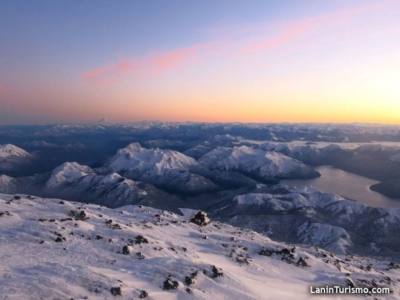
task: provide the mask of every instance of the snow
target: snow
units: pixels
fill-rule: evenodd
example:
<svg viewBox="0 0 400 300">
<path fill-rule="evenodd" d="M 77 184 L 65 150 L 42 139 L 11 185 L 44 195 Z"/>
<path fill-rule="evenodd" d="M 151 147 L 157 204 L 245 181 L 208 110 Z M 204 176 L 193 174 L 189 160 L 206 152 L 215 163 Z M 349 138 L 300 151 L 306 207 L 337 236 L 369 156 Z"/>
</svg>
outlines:
<svg viewBox="0 0 400 300">
<path fill-rule="evenodd" d="M 313 170 L 299 161 L 280 153 L 247 146 L 239 146 L 235 147 L 217 147 L 200 158 L 200 163 L 211 169 L 232 170 L 254 174 L 265 179 L 291 177 L 295 172 L 300 173 L 306 176 L 310 176 L 314 174 Z"/>
<path fill-rule="evenodd" d="M 234 201 L 239 205 L 262 205 L 266 203 L 267 201 L 271 201 L 273 197 L 269 194 L 253 193 L 252 194 L 248 194 L 240 195 L 236 196 L 233 200 Z"/>
<path fill-rule="evenodd" d="M 193 193 L 214 190 L 216 187 L 214 183 L 208 179 L 191 171 L 199 170 L 200 166 L 196 160 L 177 151 L 171 150 L 166 150 L 157 148 L 153 149 L 147 149 L 142 147 L 137 143 L 132 143 L 124 148 L 119 150 L 115 156 L 111 160 L 108 165 L 111 170 L 119 173 L 131 179 L 143 181 L 171 189 Z"/>
<path fill-rule="evenodd" d="M 101 181 L 102 184 L 113 184 L 121 180 L 123 178 L 117 173 L 112 173 L 103 177 L 103 179 Z"/>
<path fill-rule="evenodd" d="M 345 229 L 327 224 L 313 223 L 309 223 L 307 222 L 298 228 L 298 235 L 303 243 L 310 244 L 327 249 L 336 253 L 343 254 L 347 253 L 347 248 L 352 244 L 350 236 Z"/>
<path fill-rule="evenodd" d="M 304 208 L 312 207 L 313 205 L 309 198 L 304 197 L 301 193 L 292 192 L 285 195 L 276 195 L 265 193 L 250 193 L 238 195 L 233 198 L 233 202 L 240 206 L 260 206 L 259 208 L 265 211 L 281 212 L 288 211 L 296 210 Z"/>
<path fill-rule="evenodd" d="M 112 159 L 109 165 L 114 171 L 130 170 L 134 170 L 139 173 L 151 172 L 157 175 L 162 175 L 167 170 L 187 170 L 192 167 L 197 166 L 197 162 L 192 158 L 185 155 L 179 152 L 171 150 L 155 149 L 147 149 L 142 147 L 137 143 L 130 143 L 127 147 L 120 149 Z"/>
<path fill-rule="evenodd" d="M 4 159 L 12 157 L 26 158 L 30 157 L 30 154 L 23 149 L 11 144 L 7 144 L 3 145 L 0 145 L 0 159 Z"/>
<path fill-rule="evenodd" d="M 122 296 L 115 296 L 116 299 L 136 299 L 142 290 L 146 291 L 150 299 L 309 299 L 308 289 L 309 285 L 344 284 L 349 272 L 353 281 L 360 283 L 364 280 L 382 285 L 387 284 L 396 292 L 384 299 L 399 299 L 398 280 L 400 276 L 399 269 L 387 270 L 388 261 L 352 256 L 338 257 L 323 250 L 297 246 L 293 251 L 293 262 L 289 263 L 278 251 L 293 246 L 275 242 L 260 234 L 214 221 L 204 227 L 200 227 L 173 213 L 140 206 L 128 206 L 113 210 L 101 206 L 25 196 L 16 197 L 2 194 L 0 198 L 0 253 L 0 294 L 9 299 L 114 299 L 110 292 L 111 287 L 121 287 Z M 163 283 L 169 275 L 180 284 L 176 290 L 163 290 Z M 85 218 L 71 220 L 71 211 L 85 211 Z M 185 285 L 185 277 L 197 271 L 193 284 Z M 271 249 L 277 253 L 270 256 L 259 255 L 260 249 Z M 307 261 L 308 267 L 297 266 L 294 262 L 301 257 Z M 223 276 L 213 276 L 213 265 L 222 272 Z M 129 244 L 130 254 L 122 255 L 122 247 Z M 143 236 L 147 242 L 136 243 L 138 235 Z M 368 264 L 372 266 L 370 271 L 366 271 L 361 267 Z M 385 283 L 386 277 L 391 277 L 391 283 Z M 314 299 L 325 299 L 315 295 Z M 346 299 L 357 299 L 346 295 Z M 344 299 L 340 297 L 329 297 L 333 299 Z"/>
<path fill-rule="evenodd" d="M 104 175 L 98 174 L 94 170 L 87 166 L 79 164 L 75 162 L 67 162 L 58 167 L 53 171 L 44 188 L 44 193 L 51 196 L 82 201 L 83 200 L 112 207 L 116 207 L 131 204 L 136 204 L 142 201 L 149 201 L 154 204 L 156 200 L 166 195 L 163 192 L 150 185 L 134 181 L 124 177 L 115 172 Z M 163 199 L 167 206 L 168 200 L 173 201 L 173 196 L 172 199 Z"/>
<path fill-rule="evenodd" d="M 81 165 L 75 162 L 66 162 L 53 170 L 51 176 L 47 182 L 47 188 L 55 188 L 63 184 L 71 183 L 80 178 L 89 174 L 94 173 L 94 172 L 91 168 L 87 166 Z"/>
<path fill-rule="evenodd" d="M 14 145 L 8 144 L 4 144 L 6 145 L 0 145 L 0 170 L 3 171 L 12 171 L 30 161 L 33 157 L 33 156 L 21 148 L 18 147 Z"/>
<path fill-rule="evenodd" d="M 252 229 L 283 241 L 297 243 L 301 243 L 324 248 L 336 253 L 345 254 L 359 253 L 384 256 L 390 257 L 399 255 L 399 240 L 394 238 L 400 225 L 400 208 L 380 208 L 370 207 L 358 202 L 343 198 L 337 195 L 320 192 L 311 188 L 298 189 L 281 186 L 270 187 L 260 187 L 259 191 L 234 196 L 232 200 L 228 200 L 209 208 L 211 216 L 239 227 Z M 377 252 L 371 246 L 373 242 L 381 251 Z"/>
</svg>

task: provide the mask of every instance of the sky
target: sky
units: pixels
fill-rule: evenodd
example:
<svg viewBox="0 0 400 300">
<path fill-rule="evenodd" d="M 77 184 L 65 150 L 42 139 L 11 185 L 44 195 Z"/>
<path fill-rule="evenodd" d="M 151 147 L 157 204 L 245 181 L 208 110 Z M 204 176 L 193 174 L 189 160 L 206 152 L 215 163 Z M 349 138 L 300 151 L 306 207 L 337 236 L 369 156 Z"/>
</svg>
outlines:
<svg viewBox="0 0 400 300">
<path fill-rule="evenodd" d="M 130 1 L 95 0 L 0 0 L 0 124 L 87 123 L 104 119 L 114 122 L 130 122 L 148 120 L 210 122 L 296 122 L 379 123 L 400 124 L 400 0 L 208 0 Z"/>
</svg>

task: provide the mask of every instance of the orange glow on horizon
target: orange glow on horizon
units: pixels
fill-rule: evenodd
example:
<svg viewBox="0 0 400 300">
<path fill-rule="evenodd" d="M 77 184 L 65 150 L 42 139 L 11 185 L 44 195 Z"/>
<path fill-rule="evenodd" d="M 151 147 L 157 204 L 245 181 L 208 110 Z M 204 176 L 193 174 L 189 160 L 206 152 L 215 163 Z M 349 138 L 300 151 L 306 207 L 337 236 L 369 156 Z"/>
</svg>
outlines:
<svg viewBox="0 0 400 300">
<path fill-rule="evenodd" d="M 117 122 L 126 122 L 146 120 L 216 122 L 243 122 L 260 123 L 264 122 L 349 123 L 369 123 L 400 124 L 400 80 L 398 75 L 400 67 L 400 48 L 397 1 L 388 0 L 376 1 L 360 1 L 357 6 L 349 3 L 320 10 L 312 15 L 305 5 L 302 13 L 291 15 L 284 12 L 274 19 L 272 13 L 255 22 L 251 19 L 247 23 L 239 24 L 234 20 L 227 26 L 235 26 L 226 34 L 218 32 L 194 37 L 178 36 L 167 43 L 151 39 L 146 46 L 136 42 L 135 37 L 122 36 L 122 45 L 109 43 L 110 49 L 93 48 L 89 55 L 84 51 L 63 61 L 36 59 L 26 66 L 18 63 L 15 71 L 0 77 L 0 116 L 8 119 L 0 122 L 6 124 L 15 120 L 25 122 L 93 122 L 103 118 Z M 138 37 L 147 35 L 138 31 Z M 217 24 L 208 24 L 214 29 Z"/>
</svg>

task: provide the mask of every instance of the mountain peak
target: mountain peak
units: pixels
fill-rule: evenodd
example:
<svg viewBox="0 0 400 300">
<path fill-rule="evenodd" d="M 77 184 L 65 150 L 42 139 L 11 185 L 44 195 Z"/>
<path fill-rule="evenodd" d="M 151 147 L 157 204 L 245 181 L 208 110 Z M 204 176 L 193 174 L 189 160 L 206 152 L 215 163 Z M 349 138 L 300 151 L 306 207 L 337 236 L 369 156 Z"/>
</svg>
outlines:
<svg viewBox="0 0 400 300">
<path fill-rule="evenodd" d="M 21 148 L 17 146 L 10 144 L 2 144 L 4 145 L 0 145 L 0 158 L 5 158 L 3 159 L 14 157 L 14 158 L 18 157 L 23 158 L 27 158 L 31 156 L 28 152 Z"/>
<path fill-rule="evenodd" d="M 47 182 L 47 188 L 54 188 L 62 184 L 74 182 L 78 178 L 94 173 L 94 171 L 90 167 L 83 165 L 78 164 L 80 163 L 74 162 L 65 162 L 53 170 L 52 174 Z"/>
<path fill-rule="evenodd" d="M 144 172 L 151 170 L 158 174 L 162 174 L 164 170 L 174 169 L 177 170 L 187 170 L 192 167 L 197 165 L 197 162 L 192 158 L 184 154 L 177 151 L 160 149 L 159 148 L 151 149 L 144 148 L 138 143 L 131 143 L 126 147 L 119 150 L 115 156 L 111 159 L 110 166 L 113 170 L 117 171 L 134 169 L 138 172 Z"/>
<path fill-rule="evenodd" d="M 201 157 L 200 162 L 212 169 L 218 169 L 232 171 L 237 171 L 267 180 L 274 178 L 293 178 L 312 177 L 317 175 L 316 171 L 297 160 L 280 153 L 272 151 L 266 151 L 260 148 L 243 145 L 242 146 L 228 147 L 217 147 Z"/>
</svg>

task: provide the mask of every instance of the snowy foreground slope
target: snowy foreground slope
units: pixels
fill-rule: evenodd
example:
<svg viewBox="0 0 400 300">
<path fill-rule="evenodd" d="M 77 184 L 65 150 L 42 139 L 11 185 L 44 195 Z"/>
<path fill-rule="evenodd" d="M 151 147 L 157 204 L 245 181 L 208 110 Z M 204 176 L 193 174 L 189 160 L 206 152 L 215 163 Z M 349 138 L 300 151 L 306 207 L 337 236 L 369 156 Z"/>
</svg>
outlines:
<svg viewBox="0 0 400 300">
<path fill-rule="evenodd" d="M 400 299 L 400 266 L 393 262 L 353 256 L 337 256 L 321 249 L 297 247 L 272 241 L 268 238 L 254 232 L 213 221 L 205 226 L 200 226 L 189 221 L 193 212 L 185 210 L 185 218 L 168 212 L 140 206 L 128 206 L 113 210 L 101 206 L 26 196 L 3 195 L 0 199 L 0 299 L 136 299 L 140 298 L 155 299 L 310 299 L 308 289 L 311 284 L 319 286 L 329 284 L 391 287 L 392 295 L 378 296 L 384 299 Z M 353 299 L 349 295 L 341 298 L 329 296 L 329 299 Z M 326 299 L 326 297 L 312 296 L 313 299 Z"/>
</svg>

